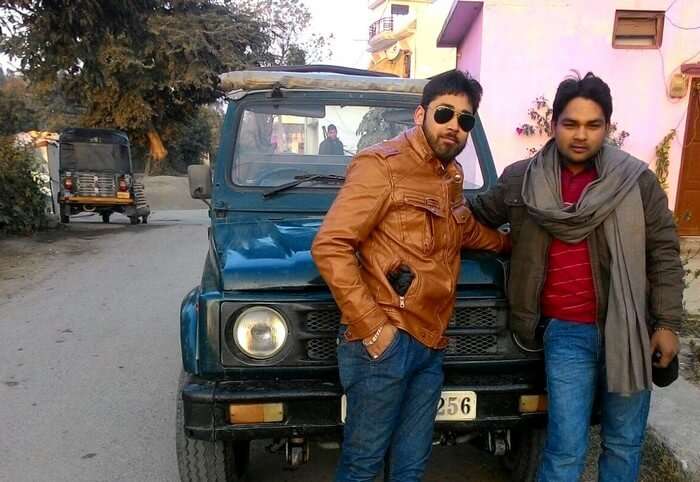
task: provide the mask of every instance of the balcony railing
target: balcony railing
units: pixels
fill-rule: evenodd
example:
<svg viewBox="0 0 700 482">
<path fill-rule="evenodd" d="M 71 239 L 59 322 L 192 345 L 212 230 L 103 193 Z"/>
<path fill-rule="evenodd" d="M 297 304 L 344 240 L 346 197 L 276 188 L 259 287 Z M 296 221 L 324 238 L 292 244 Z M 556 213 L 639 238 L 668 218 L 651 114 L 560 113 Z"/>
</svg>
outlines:
<svg viewBox="0 0 700 482">
<path fill-rule="evenodd" d="M 391 17 L 383 17 L 369 25 L 369 39 L 371 39 L 376 35 L 383 32 L 388 31 L 393 31 L 394 23 L 394 19 Z"/>
</svg>

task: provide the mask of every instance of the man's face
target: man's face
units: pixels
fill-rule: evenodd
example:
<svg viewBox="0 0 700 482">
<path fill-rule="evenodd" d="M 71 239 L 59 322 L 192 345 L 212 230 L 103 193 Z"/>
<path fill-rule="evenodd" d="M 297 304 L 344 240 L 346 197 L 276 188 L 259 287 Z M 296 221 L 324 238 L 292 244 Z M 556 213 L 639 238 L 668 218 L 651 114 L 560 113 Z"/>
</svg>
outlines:
<svg viewBox="0 0 700 482">
<path fill-rule="evenodd" d="M 602 108 L 597 102 L 581 97 L 576 97 L 568 103 L 553 126 L 554 137 L 559 151 L 573 164 L 585 163 L 599 152 L 605 140 L 608 128 Z"/>
<path fill-rule="evenodd" d="M 335 129 L 328 129 L 328 137 L 331 139 L 336 139 L 337 137 L 337 130 Z"/>
<path fill-rule="evenodd" d="M 421 126 L 428 142 L 436 157 L 443 162 L 448 162 L 454 159 L 465 147 L 469 134 L 460 128 L 458 124 L 458 115 L 454 115 L 447 123 L 439 124 L 433 119 L 436 107 L 445 106 L 451 108 L 457 113 L 473 113 L 472 105 L 466 95 L 445 94 L 436 98 L 428 105 L 427 109 L 422 106 L 418 107 L 414 115 L 415 123 Z"/>
</svg>

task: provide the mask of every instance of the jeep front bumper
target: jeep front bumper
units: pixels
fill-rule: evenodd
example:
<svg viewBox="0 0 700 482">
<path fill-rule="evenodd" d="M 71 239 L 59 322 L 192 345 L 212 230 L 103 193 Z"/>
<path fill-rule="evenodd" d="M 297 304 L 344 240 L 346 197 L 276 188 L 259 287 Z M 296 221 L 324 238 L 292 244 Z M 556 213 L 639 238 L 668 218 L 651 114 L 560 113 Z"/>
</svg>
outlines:
<svg viewBox="0 0 700 482">
<path fill-rule="evenodd" d="M 186 375 L 181 395 L 184 408 L 185 431 L 188 437 L 205 440 L 245 440 L 279 438 L 298 436 L 321 440 L 338 440 L 342 437 L 341 406 L 342 390 L 338 382 L 315 380 L 270 380 L 212 381 Z M 546 422 L 546 412 L 521 413 L 519 406 L 521 395 L 543 394 L 542 384 L 534 382 L 525 382 L 510 377 L 499 377 L 500 380 L 488 379 L 489 383 L 477 382 L 466 377 L 452 376 L 448 373 L 442 390 L 470 390 L 476 392 L 478 399 L 476 419 L 470 421 L 436 422 L 436 430 L 460 433 L 494 430 L 536 425 L 541 426 Z M 252 404 L 257 403 L 282 403 L 284 416 L 280 422 L 233 424 L 229 421 L 229 405 L 234 404 Z"/>
</svg>

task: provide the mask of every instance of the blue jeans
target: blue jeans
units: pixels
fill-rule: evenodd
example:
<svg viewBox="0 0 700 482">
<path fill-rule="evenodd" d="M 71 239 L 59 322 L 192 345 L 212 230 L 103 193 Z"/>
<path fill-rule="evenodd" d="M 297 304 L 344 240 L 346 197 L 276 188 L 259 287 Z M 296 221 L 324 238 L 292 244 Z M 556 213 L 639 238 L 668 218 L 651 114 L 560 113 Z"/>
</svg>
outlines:
<svg viewBox="0 0 700 482">
<path fill-rule="evenodd" d="M 600 396 L 602 452 L 598 464 L 598 480 L 602 482 L 632 482 L 638 480 L 641 452 L 650 404 L 650 390 L 627 395 L 609 393 L 606 388 L 606 378 L 603 340 L 596 324 L 585 324 L 552 319 L 544 332 L 544 348 L 549 406 L 547 437 L 539 469 L 538 480 L 563 482 L 578 481 L 584 469 L 588 444 L 589 425 L 596 393 Z"/>
<path fill-rule="evenodd" d="M 388 462 L 388 481 L 404 482 L 419 481 L 423 474 L 431 451 L 434 422 L 444 376 L 442 368 L 443 352 L 428 348 L 400 329 L 391 343 L 378 359 L 372 359 L 360 341 L 347 342 L 343 336 L 346 327 L 341 327 L 337 352 L 341 383 L 347 398 L 347 414 L 341 453 L 336 475 L 336 482 L 373 481 L 381 469 L 386 458 Z"/>
</svg>

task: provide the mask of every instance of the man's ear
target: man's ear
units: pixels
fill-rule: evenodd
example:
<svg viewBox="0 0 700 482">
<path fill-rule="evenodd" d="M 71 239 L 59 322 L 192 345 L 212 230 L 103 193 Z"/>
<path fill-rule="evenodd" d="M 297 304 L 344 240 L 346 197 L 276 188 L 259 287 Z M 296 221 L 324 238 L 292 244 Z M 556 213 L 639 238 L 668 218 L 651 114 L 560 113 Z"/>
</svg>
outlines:
<svg viewBox="0 0 700 482">
<path fill-rule="evenodd" d="M 414 121 L 415 125 L 423 125 L 426 113 L 425 108 L 421 105 L 419 105 L 416 109 L 414 113 Z"/>
</svg>

